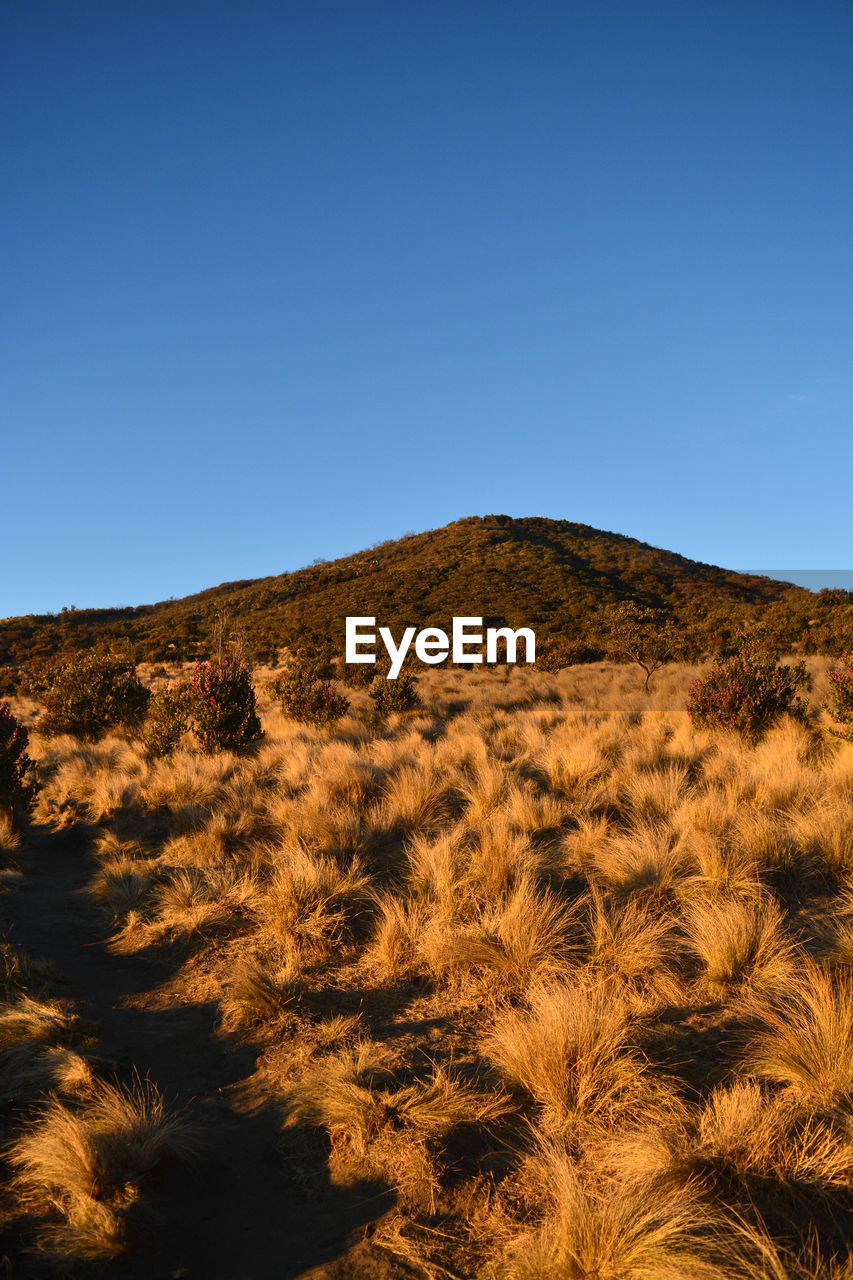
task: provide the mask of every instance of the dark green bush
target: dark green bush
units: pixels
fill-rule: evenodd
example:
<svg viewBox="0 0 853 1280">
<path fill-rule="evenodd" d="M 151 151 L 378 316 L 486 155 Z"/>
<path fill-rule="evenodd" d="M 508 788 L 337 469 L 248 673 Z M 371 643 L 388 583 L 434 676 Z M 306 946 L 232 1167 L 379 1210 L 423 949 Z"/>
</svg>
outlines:
<svg viewBox="0 0 853 1280">
<path fill-rule="evenodd" d="M 369 689 L 377 675 L 377 664 L 363 663 L 347 663 L 341 658 L 340 663 L 341 680 L 351 688 Z"/>
<path fill-rule="evenodd" d="M 183 735 L 189 727 L 188 703 L 186 682 L 181 682 L 174 686 L 162 688 L 153 694 L 149 706 L 149 713 L 143 733 L 143 740 L 150 756 L 159 758 L 169 754 L 178 748 Z"/>
<path fill-rule="evenodd" d="M 349 701 L 336 690 L 331 681 L 324 676 L 328 666 L 304 650 L 299 650 L 291 656 L 285 669 L 269 685 L 270 694 L 279 702 L 284 715 L 303 722 L 326 726 L 335 724 L 349 709 Z"/>
<path fill-rule="evenodd" d="M 15 717 L 7 703 L 1 702 L 0 707 L 0 811 L 10 820 L 13 830 L 20 830 L 29 818 L 38 788 L 34 767 L 27 753 L 28 731 Z"/>
<path fill-rule="evenodd" d="M 739 651 L 731 657 L 716 661 L 708 674 L 694 682 L 690 688 L 687 709 L 692 723 L 698 727 L 735 732 L 754 742 L 786 713 L 804 719 L 808 708 L 806 700 L 798 696 L 799 690 L 808 685 L 808 675 L 803 661 L 790 665 L 780 665 L 776 654 L 760 651 L 752 641 L 742 641 Z"/>
<path fill-rule="evenodd" d="M 829 699 L 827 709 L 839 727 L 836 731 L 839 735 L 853 741 L 853 649 L 844 654 L 836 665 L 827 672 L 829 687 Z"/>
<path fill-rule="evenodd" d="M 256 708 L 255 692 L 248 667 L 238 653 L 232 652 L 197 663 L 186 682 L 182 694 L 187 715 L 203 750 L 208 753 L 245 748 L 260 739 L 262 731 Z"/>
<path fill-rule="evenodd" d="M 110 729 L 120 727 L 132 729 L 138 727 L 145 715 L 151 692 L 139 680 L 132 660 L 96 650 L 67 655 L 33 670 L 24 684 L 24 690 L 42 701 L 45 710 L 38 723 L 38 731 L 47 736 L 70 734 L 86 740 L 94 740 Z"/>
<path fill-rule="evenodd" d="M 395 712 L 406 712 L 420 707 L 420 700 L 416 690 L 416 679 L 403 669 L 394 681 L 383 676 L 376 677 L 370 690 L 370 696 L 374 703 L 376 712 L 382 716 Z"/>
</svg>

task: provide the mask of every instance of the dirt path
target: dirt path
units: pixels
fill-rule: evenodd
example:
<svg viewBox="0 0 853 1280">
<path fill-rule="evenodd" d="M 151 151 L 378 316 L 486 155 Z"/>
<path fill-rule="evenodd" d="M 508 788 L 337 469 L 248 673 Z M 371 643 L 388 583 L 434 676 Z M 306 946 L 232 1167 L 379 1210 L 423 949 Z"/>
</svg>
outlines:
<svg viewBox="0 0 853 1280">
<path fill-rule="evenodd" d="M 155 1007 L 139 999 L 162 977 L 145 958 L 113 956 L 104 945 L 104 919 L 85 888 L 95 869 L 87 844 L 78 834 L 37 829 L 23 861 L 27 881 L 2 899 L 0 914 L 7 937 L 34 956 L 48 960 L 62 977 L 56 993 L 72 1000 L 83 1026 L 97 1036 L 102 1072 L 129 1082 L 135 1074 L 152 1079 L 170 1105 L 183 1109 L 196 1125 L 203 1145 L 197 1167 L 166 1169 L 153 1190 L 151 1214 L 131 1256 L 109 1264 L 100 1274 L 146 1280 L 286 1280 L 319 1266 L 321 1275 L 374 1275 L 358 1263 L 362 1250 L 353 1246 L 362 1228 L 387 1209 L 387 1201 L 373 1190 L 333 1187 L 318 1168 L 310 1199 L 289 1174 L 280 1150 L 281 1117 L 272 1106 L 249 1107 L 233 1087 L 253 1071 L 254 1053 L 216 1036 L 214 1005 Z M 30 1260 L 19 1258 L 11 1274 L 16 1278 L 40 1274 Z"/>
</svg>

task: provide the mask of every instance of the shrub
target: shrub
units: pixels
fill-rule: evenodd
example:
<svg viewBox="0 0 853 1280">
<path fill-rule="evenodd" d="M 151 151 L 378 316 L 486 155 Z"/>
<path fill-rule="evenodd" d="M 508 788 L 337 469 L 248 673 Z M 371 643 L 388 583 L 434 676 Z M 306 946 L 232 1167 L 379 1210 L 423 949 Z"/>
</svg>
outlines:
<svg viewBox="0 0 853 1280">
<path fill-rule="evenodd" d="M 839 726 L 837 732 L 843 737 L 853 741 L 853 649 L 843 655 L 838 664 L 827 672 L 829 687 L 829 701 L 826 707 Z"/>
<path fill-rule="evenodd" d="M 341 658 L 341 678 L 348 686 L 356 688 L 369 688 L 376 678 L 377 669 L 375 664 L 363 663 L 347 663 Z"/>
<path fill-rule="evenodd" d="M 753 642 L 744 642 L 737 653 L 731 657 L 716 661 L 708 674 L 690 686 L 687 708 L 692 723 L 698 727 L 735 732 L 752 741 L 756 740 L 785 713 L 804 718 L 808 702 L 796 694 L 809 680 L 803 661 L 787 666 L 778 664 L 776 655 L 760 652 Z"/>
<path fill-rule="evenodd" d="M 415 677 L 403 670 L 394 681 L 382 676 L 376 677 L 370 690 L 370 696 L 374 703 L 377 713 L 384 716 L 393 712 L 406 712 L 420 707 L 420 700 L 417 693 Z"/>
<path fill-rule="evenodd" d="M 184 682 L 175 686 L 162 688 L 153 694 L 149 706 L 149 714 L 143 735 L 143 739 L 149 754 L 153 757 L 162 757 L 172 753 L 178 746 L 182 737 L 188 726 L 187 687 Z"/>
<path fill-rule="evenodd" d="M 45 710 L 38 723 L 39 732 L 47 736 L 69 734 L 87 740 L 94 740 L 113 727 L 135 728 L 143 719 L 151 693 L 138 679 L 133 661 L 106 652 L 92 651 L 67 655 L 31 673 L 25 685 L 26 690 L 42 700 Z"/>
<path fill-rule="evenodd" d="M 547 673 L 555 673 L 569 666 L 596 661 L 602 657 L 602 650 L 592 647 L 579 638 L 573 639 L 559 636 L 546 639 L 542 645 L 537 648 L 536 668 Z"/>
<path fill-rule="evenodd" d="M 286 668 L 269 686 L 270 693 L 278 700 L 285 715 L 299 721 L 326 726 L 334 724 L 349 710 L 349 701 L 337 692 L 332 683 L 325 675 L 326 666 L 303 650 L 299 650 L 291 657 Z"/>
<path fill-rule="evenodd" d="M 8 817 L 14 831 L 23 826 L 29 816 L 39 785 L 33 775 L 34 768 L 26 750 L 28 743 L 28 730 L 14 717 L 7 703 L 0 703 L 0 811 Z"/>
<path fill-rule="evenodd" d="M 247 747 L 262 737 L 261 723 L 256 713 L 255 693 L 248 668 L 239 653 L 231 652 L 196 664 L 181 693 L 181 697 L 202 749 L 209 753 Z"/>
</svg>

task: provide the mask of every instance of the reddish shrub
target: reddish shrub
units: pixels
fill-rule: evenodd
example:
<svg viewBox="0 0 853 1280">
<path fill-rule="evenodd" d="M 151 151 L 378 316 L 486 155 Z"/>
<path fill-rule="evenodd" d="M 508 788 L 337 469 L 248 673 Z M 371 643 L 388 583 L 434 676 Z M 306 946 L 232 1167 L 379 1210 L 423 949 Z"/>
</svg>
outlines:
<svg viewBox="0 0 853 1280">
<path fill-rule="evenodd" d="M 569 666 L 597 661 L 603 656 L 603 650 L 595 648 L 579 639 L 570 639 L 562 637 L 552 637 L 545 640 L 541 645 L 537 645 L 536 666 L 539 670 L 550 673 L 555 673 Z"/>
<path fill-rule="evenodd" d="M 743 642 L 738 652 L 731 657 L 716 661 L 708 674 L 691 684 L 687 707 L 691 721 L 698 727 L 737 732 L 749 740 L 756 740 L 785 713 L 804 718 L 808 705 L 806 700 L 796 695 L 809 682 L 804 662 L 780 666 L 776 655 L 760 652 L 752 642 Z"/>
<path fill-rule="evenodd" d="M 202 749 L 209 753 L 246 747 L 257 741 L 263 734 L 256 710 L 256 700 L 249 670 L 239 653 L 229 653 L 196 664 L 181 693 L 187 717 L 191 722 Z"/>
</svg>

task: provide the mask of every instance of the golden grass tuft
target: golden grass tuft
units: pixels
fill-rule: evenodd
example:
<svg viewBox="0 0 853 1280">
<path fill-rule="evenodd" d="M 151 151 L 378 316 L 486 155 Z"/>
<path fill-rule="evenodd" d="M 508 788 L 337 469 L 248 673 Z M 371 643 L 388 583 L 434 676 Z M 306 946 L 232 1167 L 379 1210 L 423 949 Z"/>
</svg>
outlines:
<svg viewBox="0 0 853 1280">
<path fill-rule="evenodd" d="M 262 1024 L 268 1027 L 280 1025 L 303 991 L 296 970 L 290 965 L 272 971 L 255 957 L 247 957 L 239 962 L 226 988 L 221 1001 L 226 1020 L 244 1026 Z"/>
<path fill-rule="evenodd" d="M 191 1131 L 183 1120 L 169 1113 L 154 1085 L 140 1082 L 129 1088 L 99 1082 L 78 1108 L 53 1099 L 44 1107 L 35 1123 L 12 1146 L 9 1159 L 21 1185 L 33 1204 L 53 1213 L 55 1220 L 46 1229 L 45 1242 L 51 1251 L 89 1259 L 114 1257 L 125 1248 L 126 1213 L 139 1197 L 144 1181 L 165 1157 L 190 1158 L 196 1150 Z"/>
<path fill-rule="evenodd" d="M 649 903 L 634 899 L 623 902 L 612 902 L 594 888 L 589 905 L 590 914 L 587 964 L 601 979 L 612 978 L 617 982 L 622 993 L 641 1008 L 674 1003 L 683 996 L 683 986 L 679 969 L 680 951 L 678 934 L 673 920 L 654 911 Z"/>
<path fill-rule="evenodd" d="M 596 854 L 594 868 L 598 880 L 616 900 L 623 900 L 633 895 L 644 895 L 660 902 L 671 897 L 681 886 L 687 874 L 687 865 L 684 851 L 674 843 L 672 834 L 665 826 L 642 824 L 615 835 Z"/>
<path fill-rule="evenodd" d="M 703 978 L 713 993 L 724 996 L 733 990 L 747 987 L 752 991 L 779 989 L 791 980 L 795 952 L 779 906 L 773 899 L 765 896 L 753 901 L 736 898 L 695 901 L 688 909 L 685 922 L 685 934 L 687 945 L 697 959 Z"/>
<path fill-rule="evenodd" d="M 515 985 L 525 985 L 536 978 L 565 971 L 581 956 L 582 946 L 578 908 L 565 902 L 547 890 L 541 890 L 529 880 L 522 880 L 506 897 L 482 911 L 476 925 L 457 931 L 448 941 L 446 954 L 449 965 L 466 969 L 481 968 L 499 971 Z"/>
<path fill-rule="evenodd" d="M 759 1024 L 746 1058 L 745 1069 L 749 1074 L 784 1085 L 806 1105 L 819 1110 L 846 1106 L 853 1100 L 853 978 L 846 974 L 832 974 L 814 965 L 807 965 L 800 970 L 796 986 L 793 982 L 774 1000 L 767 1000 L 759 1008 Z"/>
<path fill-rule="evenodd" d="M 23 839 L 17 823 L 13 823 L 11 815 L 4 810 L 0 810 L 0 854 L 20 849 Z"/>
<path fill-rule="evenodd" d="M 693 1158 L 697 1168 L 728 1179 L 734 1177 L 753 1190 L 772 1178 L 790 1190 L 799 1185 L 812 1194 L 818 1187 L 827 1192 L 834 1188 L 848 1188 L 853 1178 L 853 1149 L 849 1124 L 824 1117 L 811 1117 L 786 1095 L 769 1094 L 753 1081 L 739 1081 L 714 1091 L 703 1108 L 699 1119 Z"/>
<path fill-rule="evenodd" d="M 36 1041 L 48 1041 L 56 1038 L 67 1030 L 73 1018 L 59 1002 L 37 1000 L 22 992 L 13 1000 L 0 1003 L 0 1052 L 19 1044 Z"/>
<path fill-rule="evenodd" d="M 833 968 L 853 972 L 853 891 L 847 890 L 833 905 L 833 910 L 826 918 L 819 922 L 817 933 L 822 957 Z"/>
<path fill-rule="evenodd" d="M 506 1271 L 513 1280 L 720 1280 L 726 1273 L 719 1268 L 719 1223 L 695 1186 L 674 1187 L 652 1181 L 600 1189 L 584 1184 L 575 1163 L 559 1143 L 545 1141 L 528 1163 L 530 1174 L 544 1187 L 548 1207 L 542 1227 L 532 1236 L 524 1236 L 511 1250 Z"/>
<path fill-rule="evenodd" d="M 510 1096 L 496 1091 L 481 1092 L 439 1065 L 433 1063 L 428 1077 L 403 1083 L 390 1068 L 389 1056 L 376 1045 L 365 1041 L 329 1057 L 290 1092 L 291 1119 L 313 1127 L 326 1128 L 334 1148 L 364 1161 L 364 1171 L 389 1181 L 404 1205 L 433 1212 L 441 1180 L 436 1156 L 444 1139 L 457 1127 L 487 1127 L 503 1120 L 514 1108 Z"/>
<path fill-rule="evenodd" d="M 527 1009 L 501 1014 L 484 1044 L 484 1053 L 508 1086 L 527 1095 L 541 1108 L 546 1123 L 560 1127 L 574 1121 L 610 1124 L 621 1109 L 640 1106 L 648 1080 L 646 1064 L 631 1043 L 625 1009 L 609 989 L 601 985 L 551 983 L 538 984 L 528 993 Z"/>
<path fill-rule="evenodd" d="M 125 916 L 130 912 L 142 910 L 146 904 L 150 894 L 153 882 L 152 873 L 139 869 L 136 864 L 124 865 L 113 863 L 102 870 L 92 887 L 93 894 L 116 919 Z"/>
<path fill-rule="evenodd" d="M 261 891 L 254 908 L 263 932 L 286 949 L 327 948 L 338 943 L 369 916 L 371 901 L 371 878 L 356 858 L 344 867 L 332 858 L 311 854 L 298 846 L 288 851 L 276 851 L 272 876 Z"/>
</svg>

